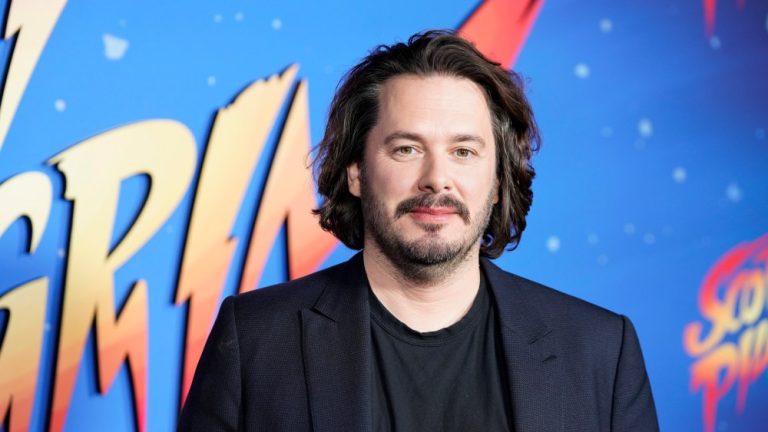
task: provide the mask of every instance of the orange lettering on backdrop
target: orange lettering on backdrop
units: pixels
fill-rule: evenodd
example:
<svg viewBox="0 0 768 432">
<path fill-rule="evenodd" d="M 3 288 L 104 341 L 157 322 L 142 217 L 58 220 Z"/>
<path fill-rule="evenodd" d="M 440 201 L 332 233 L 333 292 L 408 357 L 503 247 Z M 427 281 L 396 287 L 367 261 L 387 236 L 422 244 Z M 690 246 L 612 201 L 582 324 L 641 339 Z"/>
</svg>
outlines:
<svg viewBox="0 0 768 432">
<path fill-rule="evenodd" d="M 253 230 L 240 286 L 241 293 L 255 288 L 262 274 L 270 250 L 283 223 L 287 222 L 289 277 L 294 278 L 303 276 L 313 271 L 320 265 L 337 243 L 333 236 L 319 228 L 318 222 L 311 212 L 317 205 L 313 192 L 311 170 L 308 163 L 310 146 L 307 83 L 302 80 L 298 86 L 279 143 L 260 202 L 257 218 Z"/>
<path fill-rule="evenodd" d="M 723 344 L 708 355 L 694 364 L 691 368 L 691 390 L 696 391 L 703 387 L 704 424 L 707 431 L 713 431 L 719 400 L 726 395 L 735 382 L 738 357 L 736 347 L 732 344 Z M 722 382 L 717 378 L 722 375 Z"/>
<path fill-rule="evenodd" d="M 218 112 L 211 133 L 194 200 L 175 300 L 177 305 L 189 301 L 181 394 L 182 404 L 186 397 L 196 366 L 215 314 L 238 239 L 231 236 L 232 228 L 266 141 L 296 74 L 297 68 L 293 66 L 287 69 L 282 75 L 255 82 L 243 91 L 232 104 Z"/>
<path fill-rule="evenodd" d="M 42 345 L 48 284 L 48 277 L 42 277 L 11 289 L 0 297 L 0 310 L 7 310 L 9 314 L 6 330 L 0 348 L 0 426 L 8 419 L 1 416 L 6 415 L 10 417 L 9 431 L 20 432 L 29 430 L 36 390 Z M 52 188 L 48 177 L 39 172 L 28 172 L 13 177 L 0 185 L 0 237 L 13 222 L 23 217 L 29 220 L 30 230 L 28 252 L 33 254 L 39 243 L 48 221 L 51 206 Z"/>
<path fill-rule="evenodd" d="M 8 325 L 0 353 L 0 413 L 7 413 L 10 417 L 10 432 L 23 432 L 29 430 L 37 382 L 42 344 L 48 281 L 45 276 L 15 288 L 0 297 L 0 310 L 8 310 L 10 315 Z M 6 421 L 0 417 L 0 426 Z"/>
<path fill-rule="evenodd" d="M 686 353 L 697 359 L 691 368 L 691 391 L 703 391 L 703 414 L 704 429 L 709 432 L 714 431 L 719 401 L 737 384 L 737 410 L 740 414 L 745 409 L 749 387 L 764 373 L 768 364 L 768 318 L 761 318 L 765 313 L 768 285 L 768 234 L 756 240 L 737 246 L 726 254 L 714 265 L 705 278 L 699 293 L 699 305 L 701 314 L 709 321 L 709 332 L 704 336 L 704 322 L 691 322 L 684 328 L 683 343 Z M 729 335 L 737 340 L 726 339 Z"/>
<path fill-rule="evenodd" d="M 723 288 L 725 279 L 729 277 L 742 265 L 752 252 L 750 245 L 743 245 L 735 248 L 714 265 L 705 278 L 699 293 L 698 300 L 700 312 L 710 323 L 710 331 L 706 337 L 702 337 L 704 322 L 693 322 L 686 326 L 684 333 L 684 347 L 690 356 L 698 356 L 711 349 L 719 343 L 727 333 L 738 331 L 740 325 L 735 316 L 735 312 L 739 285 L 729 284 L 722 301 L 719 297 L 719 291 Z"/>
<path fill-rule="evenodd" d="M 91 326 L 95 324 L 95 337 L 99 391 L 103 394 L 108 392 L 122 364 L 127 361 L 133 392 L 134 411 L 137 429 L 145 430 L 147 371 L 147 285 L 142 279 L 135 282 L 120 313 L 116 316 L 114 273 L 150 239 L 175 209 L 189 186 L 195 168 L 196 152 L 194 138 L 185 126 L 170 120 L 151 120 L 137 123 L 111 130 L 76 145 L 49 160 L 65 175 L 66 187 L 65 198 L 73 202 L 70 240 L 62 307 L 58 352 L 54 377 L 50 424 L 50 430 L 60 431 L 64 426 L 84 348 Z M 114 248 L 110 248 L 121 183 L 134 175 L 147 175 L 150 179 L 149 192 L 141 210 L 133 225 Z"/>
</svg>

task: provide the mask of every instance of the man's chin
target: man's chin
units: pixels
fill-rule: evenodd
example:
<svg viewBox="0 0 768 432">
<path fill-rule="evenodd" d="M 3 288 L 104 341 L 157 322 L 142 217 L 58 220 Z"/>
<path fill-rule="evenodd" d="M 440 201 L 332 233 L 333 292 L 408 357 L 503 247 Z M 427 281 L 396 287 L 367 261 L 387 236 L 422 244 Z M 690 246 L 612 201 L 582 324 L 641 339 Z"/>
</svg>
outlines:
<svg viewBox="0 0 768 432">
<path fill-rule="evenodd" d="M 452 244 L 445 241 L 433 239 L 421 239 L 417 241 L 404 244 L 399 248 L 402 258 L 414 264 L 422 266 L 429 266 L 442 265 L 456 261 L 463 254 L 462 245 Z"/>
<path fill-rule="evenodd" d="M 472 246 L 461 239 L 445 239 L 446 230 L 435 233 L 421 233 L 410 238 L 404 236 L 402 231 L 398 232 L 397 229 L 392 229 L 389 236 L 375 236 L 377 247 L 400 272 L 410 279 L 419 282 L 424 282 L 441 278 L 451 274 L 458 264 L 467 259 Z M 400 235 L 394 236 L 395 231 Z"/>
<path fill-rule="evenodd" d="M 437 234 L 446 227 L 446 223 L 417 223 L 417 225 L 420 230 L 429 234 Z"/>
</svg>

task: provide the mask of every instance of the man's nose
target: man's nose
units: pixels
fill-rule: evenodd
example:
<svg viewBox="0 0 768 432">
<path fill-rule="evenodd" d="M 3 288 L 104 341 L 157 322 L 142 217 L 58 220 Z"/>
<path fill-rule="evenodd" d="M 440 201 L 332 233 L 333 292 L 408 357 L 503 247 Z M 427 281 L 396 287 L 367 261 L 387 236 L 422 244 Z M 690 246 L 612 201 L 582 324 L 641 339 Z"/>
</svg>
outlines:
<svg viewBox="0 0 768 432">
<path fill-rule="evenodd" d="M 451 190 L 451 185 L 449 167 L 449 162 L 446 158 L 439 155 L 432 154 L 428 154 L 424 159 L 421 176 L 419 182 L 419 190 L 423 192 L 437 193 L 446 192 Z"/>
</svg>

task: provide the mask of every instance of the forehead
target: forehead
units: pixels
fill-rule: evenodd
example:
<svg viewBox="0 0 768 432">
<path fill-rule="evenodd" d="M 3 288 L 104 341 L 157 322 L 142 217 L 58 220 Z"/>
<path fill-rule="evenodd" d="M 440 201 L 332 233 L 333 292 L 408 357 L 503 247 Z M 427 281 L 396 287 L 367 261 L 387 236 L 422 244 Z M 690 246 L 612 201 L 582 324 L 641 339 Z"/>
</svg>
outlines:
<svg viewBox="0 0 768 432">
<path fill-rule="evenodd" d="M 405 131 L 429 135 L 452 134 L 474 134 L 492 138 L 491 116 L 485 92 L 474 82 L 465 78 L 441 75 L 420 76 L 408 74 L 392 77 L 384 83 L 379 94 L 379 113 L 375 129 L 401 129 Z"/>
</svg>

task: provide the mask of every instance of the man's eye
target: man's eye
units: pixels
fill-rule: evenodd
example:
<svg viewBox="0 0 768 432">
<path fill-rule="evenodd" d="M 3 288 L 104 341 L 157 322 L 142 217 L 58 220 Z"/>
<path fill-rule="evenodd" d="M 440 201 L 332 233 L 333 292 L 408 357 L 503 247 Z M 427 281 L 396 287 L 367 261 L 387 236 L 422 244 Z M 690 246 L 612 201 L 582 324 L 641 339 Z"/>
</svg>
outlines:
<svg viewBox="0 0 768 432">
<path fill-rule="evenodd" d="M 457 157 L 463 158 L 467 158 L 471 156 L 473 152 L 469 149 L 465 148 L 458 148 L 460 149 L 456 149 L 455 153 Z"/>
<path fill-rule="evenodd" d="M 403 147 L 399 147 L 395 150 L 396 154 L 403 155 L 412 155 L 415 151 L 416 150 L 412 147 L 408 146 L 401 146 Z"/>
</svg>

